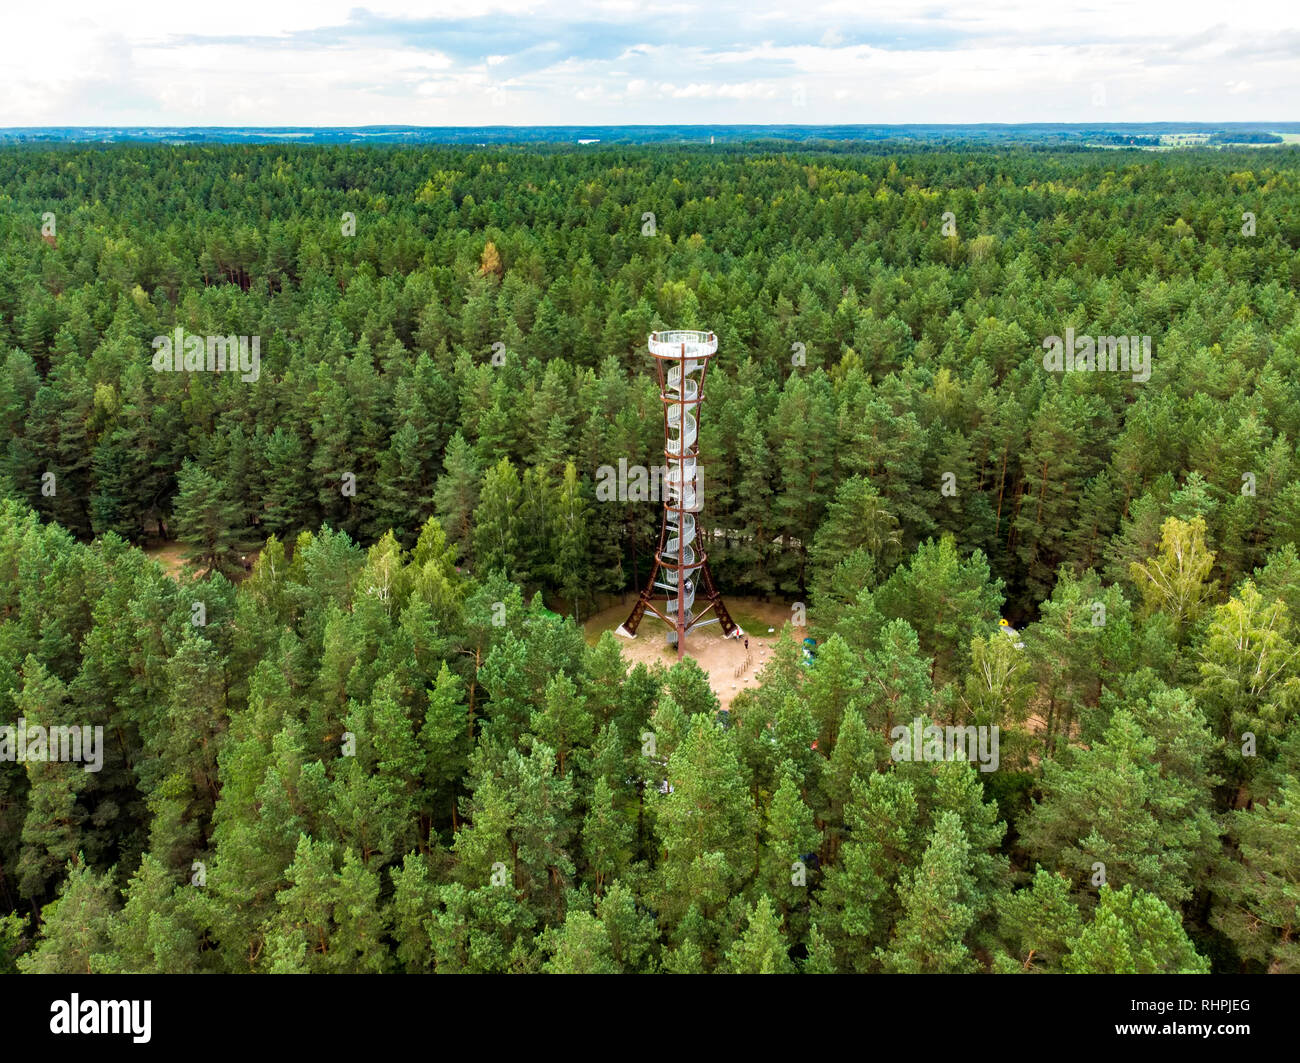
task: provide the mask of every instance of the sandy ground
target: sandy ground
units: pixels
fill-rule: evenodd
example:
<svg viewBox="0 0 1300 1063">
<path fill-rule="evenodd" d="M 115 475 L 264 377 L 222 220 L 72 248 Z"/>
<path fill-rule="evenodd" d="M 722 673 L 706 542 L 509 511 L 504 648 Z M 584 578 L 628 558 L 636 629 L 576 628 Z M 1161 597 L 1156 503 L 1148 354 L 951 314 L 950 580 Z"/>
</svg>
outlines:
<svg viewBox="0 0 1300 1063">
<path fill-rule="evenodd" d="M 709 676 L 710 684 L 724 709 L 729 709 L 732 700 L 741 690 L 758 686 L 757 674 L 768 660 L 783 625 L 792 618 L 789 606 L 780 602 L 725 596 L 724 601 L 733 619 L 740 625 L 749 641 L 748 655 L 741 639 L 723 639 L 717 624 L 710 625 L 687 637 L 684 655 L 693 658 Z M 677 659 L 676 649 L 668 647 L 665 640 L 666 625 L 647 614 L 635 639 L 618 638 L 618 643 L 629 669 L 639 662 L 649 665 L 658 661 L 670 667 Z M 594 615 L 583 624 L 588 641 L 593 643 L 605 630 L 614 631 L 627 617 L 636 598 L 628 594 L 625 602 Z M 798 637 L 803 638 L 803 628 L 798 628 Z"/>
<path fill-rule="evenodd" d="M 180 542 L 155 542 L 143 547 L 143 552 L 149 557 L 159 562 L 168 576 L 173 579 L 197 576 L 201 570 L 188 562 L 185 557 L 188 548 Z M 260 549 L 251 549 L 247 553 L 250 562 L 255 562 L 260 555 Z M 230 577 L 235 582 L 241 582 L 247 575 L 242 572 L 236 572 Z"/>
<path fill-rule="evenodd" d="M 185 560 L 186 547 L 178 542 L 165 542 L 154 545 L 145 546 L 144 552 L 148 557 L 159 562 L 168 576 L 174 579 L 179 577 L 182 573 L 195 571 Z"/>
</svg>

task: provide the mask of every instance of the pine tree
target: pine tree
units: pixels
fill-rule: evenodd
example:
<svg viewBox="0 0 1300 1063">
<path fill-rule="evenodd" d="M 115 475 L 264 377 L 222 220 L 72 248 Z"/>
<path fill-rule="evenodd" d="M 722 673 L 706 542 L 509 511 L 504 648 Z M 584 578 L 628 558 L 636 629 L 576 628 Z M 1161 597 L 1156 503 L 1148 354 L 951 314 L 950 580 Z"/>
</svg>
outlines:
<svg viewBox="0 0 1300 1063">
<path fill-rule="evenodd" d="M 843 833 L 846 807 L 852 796 L 852 782 L 857 778 L 865 779 L 874 772 L 885 751 L 883 740 L 869 732 L 856 708 L 850 706 L 845 712 L 838 736 L 831 751 L 828 763 L 821 776 L 821 790 L 824 797 L 824 807 L 821 813 L 827 825 L 827 857 L 833 860 Z"/>
<path fill-rule="evenodd" d="M 179 892 L 192 886 L 178 886 L 172 872 L 149 854 L 145 854 L 127 886 L 123 909 L 109 916 L 107 928 L 108 945 L 104 955 L 96 961 L 96 969 L 111 973 L 191 973 L 199 970 L 201 958 L 198 935 L 191 916 L 178 896 Z"/>
<path fill-rule="evenodd" d="M 413 544 L 428 512 L 426 501 L 429 491 L 424 479 L 422 443 L 416 430 L 408 420 L 393 435 L 391 444 L 380 457 L 376 487 L 376 499 L 372 509 L 374 516 L 367 530 L 372 539 L 392 530 L 404 545 Z"/>
<path fill-rule="evenodd" d="M 315 524 L 316 500 L 311 489 L 306 447 L 298 433 L 278 424 L 263 443 L 263 458 L 265 465 L 262 520 L 265 528 L 282 538 L 290 539 Z"/>
<path fill-rule="evenodd" d="M 974 965 L 964 939 L 977 915 L 967 902 L 973 889 L 969 866 L 970 847 L 958 818 L 953 812 L 944 812 L 939 818 L 918 867 L 898 888 L 903 911 L 890 947 L 878 951 L 883 970 L 893 973 L 960 973 L 974 970 Z"/>
<path fill-rule="evenodd" d="M 435 486 L 434 500 L 437 516 L 453 542 L 460 548 L 461 555 L 468 560 L 472 559 L 474 515 L 478 505 L 480 473 L 474 452 L 458 431 L 448 443 L 444 459 L 445 471 Z"/>
<path fill-rule="evenodd" d="M 393 891 L 389 907 L 393 937 L 396 943 L 395 956 L 405 974 L 430 973 L 433 968 L 433 952 L 431 936 L 436 927 L 434 909 L 437 902 L 437 886 L 430 880 L 428 862 L 424 856 L 414 853 L 406 854 L 401 866 L 393 865 L 389 870 Z"/>
<path fill-rule="evenodd" d="M 344 851 L 343 867 L 337 878 L 333 894 L 333 919 L 335 926 L 330 953 L 332 970 L 345 973 L 379 974 L 391 969 L 391 958 L 387 944 L 389 929 L 389 907 L 380 900 L 380 877 L 378 871 L 367 867 L 351 848 Z"/>
<path fill-rule="evenodd" d="M 726 968 L 730 973 L 745 974 L 794 974 L 795 968 L 788 954 L 788 946 L 780 927 L 780 921 L 768 896 L 761 896 L 751 911 L 746 929 L 740 938 L 726 953 Z"/>
<path fill-rule="evenodd" d="M 1027 571 L 1028 589 L 1039 598 L 1050 590 L 1053 573 L 1068 554 L 1069 531 L 1077 525 L 1076 516 L 1086 481 L 1096 472 L 1092 444 L 1100 411 L 1094 398 L 1080 394 L 1068 394 L 1062 389 L 1053 391 L 1041 402 L 1029 428 L 1028 444 L 1020 460 L 1025 475 L 1011 526 L 1013 538 L 1008 542 Z"/>
<path fill-rule="evenodd" d="M 549 973 L 566 974 L 608 974 L 619 973 L 620 968 L 613 959 L 609 936 L 604 924 L 591 913 L 582 911 L 570 911 L 557 935 L 554 956 L 544 965 L 543 970 Z"/>
<path fill-rule="evenodd" d="M 89 974 L 95 971 L 98 958 L 109 944 L 109 921 L 116 905 L 111 871 L 98 875 L 78 859 L 67 864 L 68 875 L 61 885 L 57 898 L 44 906 L 39 936 L 32 950 L 18 960 L 19 971 L 30 974 Z"/>
<path fill-rule="evenodd" d="M 634 891 L 618 881 L 610 886 L 606 893 L 595 900 L 596 913 L 607 930 L 614 959 L 624 972 L 652 973 L 655 969 L 659 943 L 659 935 L 652 915 L 639 905 Z"/>
<path fill-rule="evenodd" d="M 270 973 L 323 973 L 334 967 L 330 952 L 335 929 L 332 916 L 335 881 L 334 845 L 324 842 L 315 843 L 306 835 L 301 835 L 291 864 L 286 872 L 288 887 L 277 894 L 278 911 L 269 923 L 266 934 L 267 951 Z"/>
<path fill-rule="evenodd" d="M 655 827 L 664 849 L 660 866 L 660 900 L 656 906 L 669 927 L 678 923 L 695 904 L 706 917 L 719 910 L 754 868 L 758 818 L 746 779 L 731 742 L 719 726 L 697 717 L 698 723 L 690 728 L 677 749 L 668 757 L 668 778 L 672 790 L 659 799 Z"/>
<path fill-rule="evenodd" d="M 917 714 L 925 710 L 933 694 L 930 677 L 934 666 L 921 655 L 917 635 L 905 620 L 894 620 L 885 625 L 880 638 L 880 649 L 868 651 L 865 656 L 864 683 L 860 701 L 863 707 L 863 717 L 869 727 L 892 740 L 897 726 L 910 726 Z"/>
<path fill-rule="evenodd" d="M 356 495 L 343 495 L 344 477 L 350 472 L 355 478 L 357 494 L 373 488 L 373 482 L 366 482 L 355 451 L 357 430 L 356 415 L 350 398 L 336 368 L 322 361 L 317 370 L 317 386 L 312 398 L 312 408 L 319 414 L 310 426 L 313 444 L 310 468 L 318 506 L 324 520 L 333 527 L 354 532 L 357 518 Z"/>
<path fill-rule="evenodd" d="M 875 603 L 886 616 L 904 618 L 917 633 L 923 653 L 934 658 L 930 678 L 936 684 L 964 673 L 969 663 L 965 658 L 971 635 L 985 633 L 996 625 L 1002 601 L 1001 582 L 991 578 L 987 561 L 978 551 L 965 560 L 958 556 L 954 538 L 949 535 L 936 542 L 931 539 L 918 547 L 910 563 L 897 569 L 875 594 Z"/>
<path fill-rule="evenodd" d="M 522 489 L 516 469 L 506 457 L 484 475 L 481 497 L 474 516 L 473 553 L 477 570 L 485 572 L 499 571 L 514 582 L 523 583 L 527 573 L 528 560 L 524 539 L 525 529 L 521 527 L 520 516 Z"/>
<path fill-rule="evenodd" d="M 615 794 L 606 778 L 598 778 L 595 783 L 581 831 L 581 837 L 597 895 L 603 893 L 608 883 L 615 881 L 628 864 L 635 838 L 635 827 L 615 801 Z"/>
<path fill-rule="evenodd" d="M 1069 947 L 1068 942 L 1079 934 L 1081 927 L 1079 911 L 1071 896 L 1071 882 L 1066 876 L 1051 874 L 1037 866 L 1031 887 L 1002 895 L 998 903 L 998 932 L 1007 949 L 995 959 L 994 969 L 1002 972 L 1029 971 L 1058 972 Z"/>
<path fill-rule="evenodd" d="M 551 524 L 547 553 L 549 559 L 548 580 L 570 605 L 571 616 L 580 623 L 589 605 L 592 579 L 589 560 L 588 506 L 579 483 L 573 461 L 564 466 L 562 481 L 553 505 L 549 507 Z"/>
<path fill-rule="evenodd" d="M 841 483 L 821 525 L 817 530 L 811 552 L 811 560 L 818 574 L 825 578 L 835 564 L 855 550 L 865 549 L 873 561 L 876 571 L 886 572 L 891 570 L 901 548 L 901 533 L 898 522 L 872 484 L 862 476 L 853 476 Z"/>
<path fill-rule="evenodd" d="M 751 409 L 746 413 L 737 446 L 746 456 L 736 494 L 735 523 L 741 538 L 728 550 L 728 564 L 743 584 L 750 586 L 760 593 L 771 593 L 775 588 L 775 577 L 772 570 L 775 551 L 774 541 L 779 532 L 774 525 L 772 509 L 771 465 L 767 434 L 763 431 L 758 413 Z"/>
<path fill-rule="evenodd" d="M 861 665 L 846 642 L 838 635 L 832 635 L 819 645 L 814 666 L 810 670 L 804 691 L 810 711 L 818 726 L 818 749 L 830 750 L 835 742 L 845 713 L 855 702 L 864 684 Z"/>
<path fill-rule="evenodd" d="M 27 723 L 27 745 L 25 767 L 29 784 L 25 817 L 21 829 L 21 853 L 16 870 L 20 895 L 38 900 L 44 896 L 55 874 L 76 859 L 82 846 L 87 811 L 79 800 L 79 791 L 87 785 L 88 776 L 82 763 L 60 761 L 51 747 L 51 728 L 67 725 L 67 691 L 65 685 L 29 653 L 22 666 L 22 689 L 16 703 L 17 715 Z M 32 746 L 43 737 L 39 747 Z"/>
<path fill-rule="evenodd" d="M 544 742 L 556 751 L 558 756 L 558 770 L 562 775 L 566 769 L 566 760 L 573 749 L 586 749 L 594 736 L 594 721 L 573 681 L 560 672 L 546 686 L 544 707 L 532 713 L 531 726 L 534 733 Z"/>
<path fill-rule="evenodd" d="M 26 921 L 22 916 L 15 913 L 0 917 L 0 976 L 19 973 L 17 960 L 25 945 L 23 935 Z"/>
<path fill-rule="evenodd" d="M 1119 891 L 1102 885 L 1099 904 L 1091 920 L 1068 944 L 1069 951 L 1062 963 L 1066 973 L 1207 974 L 1210 969 L 1208 961 L 1198 954 L 1184 931 L 1177 913 L 1154 896 L 1127 884 Z"/>
<path fill-rule="evenodd" d="M 428 692 L 428 704 L 419 736 L 425 765 L 424 778 L 427 793 L 423 800 L 434 822 L 442 822 L 445 813 L 455 823 L 456 789 L 468 763 L 468 751 L 470 743 L 468 708 L 463 701 L 463 685 L 443 661 L 433 686 Z"/>
<path fill-rule="evenodd" d="M 174 506 L 174 528 L 177 538 L 189 547 L 188 558 L 206 571 L 235 572 L 240 566 L 241 532 L 238 508 L 229 495 L 224 483 L 211 475 L 201 465 L 187 461 L 178 475 L 178 493 Z"/>
<path fill-rule="evenodd" d="M 771 898 L 793 941 L 801 941 L 807 926 L 807 912 L 813 887 L 808 860 L 818 849 L 821 839 L 813 820 L 813 815 L 801 796 L 793 764 L 787 761 L 782 766 L 779 783 L 765 815 L 760 850 L 760 882 L 766 897 Z"/>
<path fill-rule="evenodd" d="M 1043 797 L 1021 827 L 1022 845 L 1047 867 L 1066 874 L 1079 885 L 1102 872 L 1104 879 L 1131 884 L 1173 905 L 1190 899 L 1193 884 L 1208 856 L 1206 848 L 1216 835 L 1208 811 L 1208 792 L 1189 788 L 1185 782 L 1162 768 L 1160 741 L 1149 736 L 1133 714 L 1122 707 L 1114 712 L 1105 730 L 1088 749 L 1073 749 L 1067 761 L 1044 763 Z M 1203 723 L 1189 716 L 1184 723 L 1186 740 L 1211 748 L 1211 738 Z"/>
<path fill-rule="evenodd" d="M 1300 941 L 1296 940 L 1300 913 L 1295 899 L 1300 886 L 1300 785 L 1289 778 L 1270 801 L 1230 813 L 1229 837 L 1236 850 L 1235 856 L 1225 856 L 1214 886 L 1215 903 L 1210 922 L 1231 939 L 1241 956 L 1264 965 L 1270 973 L 1300 973 Z"/>
<path fill-rule="evenodd" d="M 769 424 L 769 431 L 777 474 L 772 509 L 776 521 L 773 538 L 781 537 L 781 549 L 774 560 L 773 571 L 778 587 L 791 594 L 803 594 L 807 584 L 807 557 L 825 508 L 824 493 L 830 474 L 833 445 L 833 419 L 828 381 L 819 370 L 807 377 L 797 373 L 790 376 Z"/>
<path fill-rule="evenodd" d="M 894 886 L 909 863 L 908 856 L 919 850 L 918 807 L 914 786 L 898 773 L 873 774 L 852 781 L 852 798 L 844 813 L 849 835 L 839 851 L 838 861 L 824 872 L 823 885 L 815 900 L 813 921 L 833 949 L 838 970 L 875 971 L 874 949 L 884 944 L 900 912 Z"/>
</svg>

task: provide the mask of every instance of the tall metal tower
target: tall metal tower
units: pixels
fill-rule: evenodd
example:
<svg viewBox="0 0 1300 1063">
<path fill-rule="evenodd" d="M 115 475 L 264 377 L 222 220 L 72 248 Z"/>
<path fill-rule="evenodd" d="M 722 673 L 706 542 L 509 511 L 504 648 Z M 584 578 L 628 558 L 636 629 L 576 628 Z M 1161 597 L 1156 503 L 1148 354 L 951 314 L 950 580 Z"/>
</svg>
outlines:
<svg viewBox="0 0 1300 1063">
<path fill-rule="evenodd" d="M 650 334 L 648 347 L 655 360 L 663 405 L 666 471 L 663 477 L 664 515 L 659 543 L 649 578 L 629 617 L 616 633 L 634 639 L 641 619 L 647 611 L 672 628 L 668 642 L 677 646 L 679 661 L 683 656 L 685 635 L 699 627 L 718 622 L 725 637 L 739 638 L 745 634 L 729 615 L 709 572 L 706 550 L 697 535 L 697 518 L 703 501 L 699 482 L 698 421 L 708 363 L 718 348 L 715 334 L 695 331 L 670 331 Z M 697 590 L 703 588 L 705 603 L 697 612 Z"/>
</svg>

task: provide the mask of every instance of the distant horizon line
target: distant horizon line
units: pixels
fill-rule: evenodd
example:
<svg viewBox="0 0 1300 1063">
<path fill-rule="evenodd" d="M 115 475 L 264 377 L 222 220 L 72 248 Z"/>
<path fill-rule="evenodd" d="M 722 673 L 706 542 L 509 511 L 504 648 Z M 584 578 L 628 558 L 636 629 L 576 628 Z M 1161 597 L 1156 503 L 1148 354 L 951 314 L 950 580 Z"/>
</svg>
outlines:
<svg viewBox="0 0 1300 1063">
<path fill-rule="evenodd" d="M 294 123 L 217 125 L 175 123 L 147 124 L 132 123 L 94 124 L 67 122 L 57 124 L 0 126 L 0 131 L 60 130 L 67 129 L 105 130 L 132 129 L 163 130 L 173 129 L 312 130 L 370 130 L 515 129 L 633 129 L 658 128 L 719 129 L 744 127 L 753 128 L 960 128 L 997 126 L 1009 128 L 1042 127 L 1114 128 L 1160 126 L 1229 126 L 1252 125 L 1293 126 L 1300 130 L 1300 120 L 1235 119 L 1231 120 L 1152 120 L 1113 122 L 1098 121 L 1080 122 L 1041 121 L 1023 122 L 984 121 L 976 122 L 788 122 L 662 123 L 548 123 L 416 125 L 407 123 L 348 125 L 302 125 Z"/>
</svg>

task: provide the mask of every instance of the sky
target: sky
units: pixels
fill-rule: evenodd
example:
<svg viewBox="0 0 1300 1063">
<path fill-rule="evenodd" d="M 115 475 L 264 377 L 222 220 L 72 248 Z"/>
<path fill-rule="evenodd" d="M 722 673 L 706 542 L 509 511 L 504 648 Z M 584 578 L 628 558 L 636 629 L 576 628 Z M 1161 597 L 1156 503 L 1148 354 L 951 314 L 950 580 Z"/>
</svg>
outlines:
<svg viewBox="0 0 1300 1063">
<path fill-rule="evenodd" d="M 1293 0 L 994 0 L 797 0 L 708 0 L 696 3 L 619 0 L 235 0 L 202 5 L 181 0 L 51 0 L 9 7 L 2 16 L 7 45 L 0 59 L 0 126 L 222 126 L 754 124 L 1220 121 L 1300 120 L 1300 4 Z"/>
</svg>

